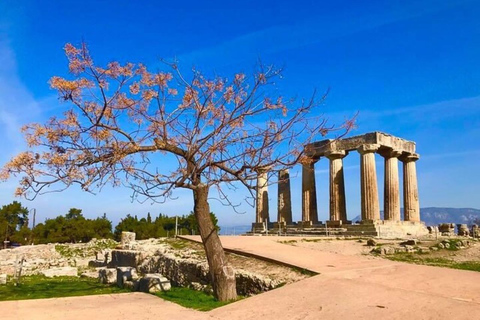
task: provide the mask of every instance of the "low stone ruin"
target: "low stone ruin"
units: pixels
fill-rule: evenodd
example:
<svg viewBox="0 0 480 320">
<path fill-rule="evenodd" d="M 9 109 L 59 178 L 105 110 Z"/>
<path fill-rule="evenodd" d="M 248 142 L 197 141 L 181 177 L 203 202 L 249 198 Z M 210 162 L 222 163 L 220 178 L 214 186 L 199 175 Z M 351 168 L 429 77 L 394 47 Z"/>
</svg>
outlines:
<svg viewBox="0 0 480 320">
<path fill-rule="evenodd" d="M 475 238 L 480 238 L 480 229 L 478 225 L 474 224 L 473 223 L 472 228 L 471 236 Z"/>
<path fill-rule="evenodd" d="M 442 236 L 454 236 L 455 234 L 455 224 L 451 223 L 442 223 L 438 225 L 438 230 Z"/>
<path fill-rule="evenodd" d="M 470 234 L 469 228 L 467 224 L 457 224 L 457 234 L 460 236 L 469 236 Z"/>
<path fill-rule="evenodd" d="M 211 284 L 208 264 L 204 256 L 199 256 L 197 251 L 185 248 L 180 250 L 174 249 L 165 244 L 159 244 L 157 240 L 153 240 L 158 243 L 153 245 L 140 245 L 136 243 L 134 236 L 129 235 L 125 244 L 128 247 L 135 248 L 135 250 L 125 249 L 121 246 L 111 252 L 112 258 L 107 267 L 99 269 L 99 278 L 102 283 L 116 283 L 121 287 L 128 287 L 135 291 L 154 292 L 161 290 L 169 290 L 172 285 L 186 287 L 201 291 L 211 292 Z M 280 285 L 280 281 L 275 280 L 243 270 L 236 269 L 237 292 L 241 295 L 251 295 L 270 290 Z M 141 278 L 139 274 L 145 275 Z"/>
</svg>

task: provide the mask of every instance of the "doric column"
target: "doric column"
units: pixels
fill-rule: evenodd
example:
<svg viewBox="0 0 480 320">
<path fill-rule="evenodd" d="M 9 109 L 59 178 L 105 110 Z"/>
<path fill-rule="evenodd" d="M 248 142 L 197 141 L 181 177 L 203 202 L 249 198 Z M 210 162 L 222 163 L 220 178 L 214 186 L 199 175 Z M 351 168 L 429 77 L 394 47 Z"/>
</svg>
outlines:
<svg viewBox="0 0 480 320">
<path fill-rule="evenodd" d="M 329 186 L 330 194 L 330 221 L 340 221 L 347 222 L 346 208 L 345 191 L 344 179 L 343 162 L 343 158 L 349 153 L 344 151 L 334 151 L 326 153 L 326 157 L 330 160 L 330 182 Z"/>
<path fill-rule="evenodd" d="M 317 202 L 316 197 L 315 174 L 314 163 L 317 161 L 313 159 L 309 159 L 309 160 L 302 164 L 302 221 L 307 222 L 318 223 Z"/>
<path fill-rule="evenodd" d="M 377 181 L 375 161 L 375 153 L 380 146 L 376 144 L 366 144 L 357 149 L 361 156 L 361 214 L 362 220 L 380 220 L 380 216 Z"/>
<path fill-rule="evenodd" d="M 398 162 L 398 158 L 401 154 L 400 151 L 389 148 L 379 150 L 379 154 L 383 157 L 385 161 L 384 176 L 384 220 L 400 221 L 400 196 L 399 183 Z"/>
<path fill-rule="evenodd" d="M 420 221 L 420 209 L 419 204 L 418 189 L 416 167 L 415 163 L 419 158 L 419 154 L 404 154 L 399 158 L 403 163 L 403 173 L 404 195 L 404 221 Z"/>
<path fill-rule="evenodd" d="M 289 170 L 285 169 L 279 171 L 278 194 L 278 215 L 277 222 L 284 222 L 287 224 L 292 224 L 291 196 Z"/>
<path fill-rule="evenodd" d="M 256 211 L 256 223 L 262 223 L 269 220 L 268 192 L 267 177 L 267 170 L 259 170 L 257 173 L 257 188 Z"/>
</svg>

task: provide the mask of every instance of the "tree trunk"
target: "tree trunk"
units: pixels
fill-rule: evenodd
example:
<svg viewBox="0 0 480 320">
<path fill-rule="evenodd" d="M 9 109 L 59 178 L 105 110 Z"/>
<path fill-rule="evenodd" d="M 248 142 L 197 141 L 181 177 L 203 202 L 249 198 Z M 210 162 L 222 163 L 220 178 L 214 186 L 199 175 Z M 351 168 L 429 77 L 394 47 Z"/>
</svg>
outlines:
<svg viewBox="0 0 480 320">
<path fill-rule="evenodd" d="M 210 210 L 208 202 L 208 196 L 209 188 L 206 186 L 200 186 L 192 192 L 194 192 L 194 211 L 198 224 L 201 237 L 207 257 L 214 294 L 219 301 L 225 301 L 237 299 L 235 273 L 233 269 L 229 264 L 226 257 L 215 227 L 210 216 Z"/>
</svg>

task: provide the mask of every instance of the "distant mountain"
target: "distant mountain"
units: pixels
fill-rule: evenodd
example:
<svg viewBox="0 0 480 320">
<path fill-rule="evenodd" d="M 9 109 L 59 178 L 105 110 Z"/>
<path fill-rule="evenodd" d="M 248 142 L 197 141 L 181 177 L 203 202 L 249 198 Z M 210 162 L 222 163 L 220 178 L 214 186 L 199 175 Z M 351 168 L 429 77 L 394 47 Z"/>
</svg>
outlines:
<svg viewBox="0 0 480 320">
<path fill-rule="evenodd" d="M 480 222 L 480 210 L 471 208 L 451 208 L 429 207 L 425 208 L 421 208 L 420 211 L 421 220 L 425 222 L 427 226 L 428 225 L 436 225 L 440 223 L 471 224 L 476 220 Z M 359 221 L 361 218 L 358 216 L 351 220 L 354 221 Z M 381 216 L 383 220 L 383 211 L 381 211 Z M 402 220 L 403 218 L 403 208 L 402 211 Z"/>
</svg>

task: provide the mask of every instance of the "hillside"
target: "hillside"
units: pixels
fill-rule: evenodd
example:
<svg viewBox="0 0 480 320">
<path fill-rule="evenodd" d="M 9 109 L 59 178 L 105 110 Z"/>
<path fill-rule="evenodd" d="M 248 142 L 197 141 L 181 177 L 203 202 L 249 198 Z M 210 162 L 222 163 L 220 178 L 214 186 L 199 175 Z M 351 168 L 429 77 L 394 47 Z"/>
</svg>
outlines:
<svg viewBox="0 0 480 320">
<path fill-rule="evenodd" d="M 480 210 L 471 208 L 452 208 L 430 207 L 420 208 L 421 220 L 423 221 L 428 225 L 436 225 L 440 223 L 453 223 L 457 224 L 462 223 L 470 224 L 474 222 L 472 221 L 479 220 L 480 222 Z M 360 221 L 360 215 L 351 220 L 354 221 Z M 381 211 L 381 216 L 383 220 L 383 211 Z"/>
</svg>

